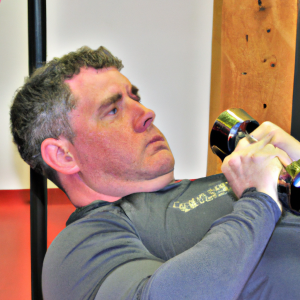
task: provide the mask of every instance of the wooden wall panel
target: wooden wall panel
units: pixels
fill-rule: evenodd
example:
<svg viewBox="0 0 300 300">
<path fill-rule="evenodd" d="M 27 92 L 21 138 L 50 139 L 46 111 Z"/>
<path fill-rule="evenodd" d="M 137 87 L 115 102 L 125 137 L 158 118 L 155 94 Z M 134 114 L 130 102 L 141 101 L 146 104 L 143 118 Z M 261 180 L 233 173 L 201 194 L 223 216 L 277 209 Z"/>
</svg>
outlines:
<svg viewBox="0 0 300 300">
<path fill-rule="evenodd" d="M 220 10 L 222 11 L 221 22 L 221 28 L 216 26 L 213 30 L 217 31 L 216 36 L 220 36 L 220 54 L 216 61 L 212 61 L 212 90 L 219 91 L 219 97 L 212 91 L 210 109 L 210 128 L 218 115 L 223 111 L 229 108 L 236 107 L 242 108 L 260 123 L 267 120 L 272 121 L 290 133 L 293 93 L 296 38 L 297 19 L 298 13 L 297 0 L 288 0 L 284 1 L 276 0 L 223 0 L 225 1 L 215 0 L 214 18 L 220 18 Z M 207 174 L 211 175 L 220 172 L 220 159 L 214 156 L 209 148 Z M 213 40 L 213 51 L 217 52 L 218 43 Z M 220 64 L 219 73 L 216 69 L 216 64 Z M 214 20 L 214 24 L 219 22 Z"/>
<path fill-rule="evenodd" d="M 221 93 L 221 43 L 222 21 L 222 10 L 223 0 L 214 0 L 213 21 L 212 46 L 212 52 L 211 75 L 211 80 L 210 103 L 209 130 L 209 137 L 210 135 L 210 131 L 216 118 L 218 117 L 220 109 Z M 221 162 L 219 158 L 214 154 L 212 152 L 210 148 L 210 142 L 208 142 L 208 148 L 207 171 L 207 176 L 212 175 L 220 172 Z"/>
</svg>

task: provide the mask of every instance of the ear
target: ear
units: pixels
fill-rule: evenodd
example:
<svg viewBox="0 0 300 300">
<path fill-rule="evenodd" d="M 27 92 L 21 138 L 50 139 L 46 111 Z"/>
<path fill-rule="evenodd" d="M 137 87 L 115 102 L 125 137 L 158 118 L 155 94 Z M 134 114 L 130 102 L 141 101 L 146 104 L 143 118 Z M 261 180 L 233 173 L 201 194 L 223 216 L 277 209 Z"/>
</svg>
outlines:
<svg viewBox="0 0 300 300">
<path fill-rule="evenodd" d="M 75 174 L 80 170 L 75 159 L 69 150 L 70 148 L 70 142 L 65 139 L 60 139 L 48 138 L 43 141 L 41 145 L 41 154 L 43 159 L 46 163 L 48 165 L 55 170 L 61 173 L 66 174 Z"/>
</svg>

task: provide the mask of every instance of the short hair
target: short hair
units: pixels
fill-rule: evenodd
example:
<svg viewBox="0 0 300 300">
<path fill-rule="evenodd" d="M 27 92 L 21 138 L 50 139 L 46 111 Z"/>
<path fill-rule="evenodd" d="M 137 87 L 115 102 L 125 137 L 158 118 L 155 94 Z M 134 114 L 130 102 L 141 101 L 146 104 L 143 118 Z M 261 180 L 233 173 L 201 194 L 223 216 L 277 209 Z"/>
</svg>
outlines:
<svg viewBox="0 0 300 300">
<path fill-rule="evenodd" d="M 85 67 L 91 67 L 96 69 L 100 69 L 110 67 L 115 67 L 120 71 L 123 66 L 121 60 L 111 54 L 108 50 L 101 46 L 97 50 L 93 50 L 86 46 L 85 46 L 60 58 L 55 58 L 40 68 L 38 68 L 19 90 L 15 94 L 10 112 L 11 128 L 13 139 L 23 160 L 29 164 L 34 170 L 46 176 L 57 184 L 57 173 L 44 162 L 41 156 L 41 144 L 45 139 L 50 138 L 58 139 L 61 135 L 71 141 L 75 136 L 73 131 L 69 122 L 68 113 L 76 107 L 76 100 L 65 81 L 80 72 L 80 68 Z"/>
</svg>

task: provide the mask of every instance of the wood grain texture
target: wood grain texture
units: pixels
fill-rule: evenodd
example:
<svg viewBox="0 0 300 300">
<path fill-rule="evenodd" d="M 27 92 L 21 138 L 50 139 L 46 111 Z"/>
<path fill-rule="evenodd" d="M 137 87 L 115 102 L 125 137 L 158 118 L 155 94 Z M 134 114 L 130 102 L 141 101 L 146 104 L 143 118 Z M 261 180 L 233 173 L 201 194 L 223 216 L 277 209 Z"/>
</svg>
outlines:
<svg viewBox="0 0 300 300">
<path fill-rule="evenodd" d="M 216 99 L 215 95 L 211 94 L 210 117 L 210 128 L 219 114 L 226 109 L 236 107 L 243 109 L 260 123 L 267 120 L 278 125 L 289 133 L 291 129 L 291 122 L 294 76 L 297 19 L 298 9 L 296 0 L 281 1 L 277 0 L 246 0 L 242 1 L 232 0 L 225 0 L 222 5 L 221 37 L 220 98 Z M 209 175 L 220 172 L 220 162 L 213 155 L 209 155 L 207 173 Z M 212 73 L 212 85 L 215 85 L 214 90 L 218 89 L 214 80 L 219 81 L 218 74 Z M 214 14 L 214 18 L 219 16 Z"/>
<path fill-rule="evenodd" d="M 222 10 L 223 0 L 214 0 L 213 19 L 212 47 L 211 79 L 210 104 L 209 129 L 209 134 L 215 120 L 219 114 L 220 109 L 221 91 L 221 43 L 222 21 Z M 220 172 L 221 162 L 219 158 L 212 152 L 210 146 L 210 142 L 208 142 L 208 148 L 207 171 L 207 176 L 212 175 Z"/>
</svg>

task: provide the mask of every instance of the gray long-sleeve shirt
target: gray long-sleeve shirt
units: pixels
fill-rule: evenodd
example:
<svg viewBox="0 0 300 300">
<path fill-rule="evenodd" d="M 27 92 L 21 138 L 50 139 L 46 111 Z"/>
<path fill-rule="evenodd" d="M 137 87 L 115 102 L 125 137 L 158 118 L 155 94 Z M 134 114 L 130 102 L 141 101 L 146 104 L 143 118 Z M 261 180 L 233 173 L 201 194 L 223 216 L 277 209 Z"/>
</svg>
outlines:
<svg viewBox="0 0 300 300">
<path fill-rule="evenodd" d="M 261 268 L 265 250 L 280 214 L 278 207 L 267 195 L 249 190 L 237 203 L 222 174 L 193 181 L 185 180 L 168 186 L 160 191 L 153 193 L 141 193 L 128 196 L 113 204 L 97 201 L 91 205 L 78 210 L 71 216 L 67 228 L 61 232 L 50 247 L 45 259 L 43 274 L 43 291 L 45 299 L 130 299 L 238 299 L 246 299 L 251 294 L 252 299 L 260 299 L 259 294 L 270 292 L 269 282 L 264 278 L 265 285 L 261 283 L 261 278 L 257 279 L 253 277 L 257 269 Z M 295 228 L 300 232 L 300 223 Z"/>
</svg>

